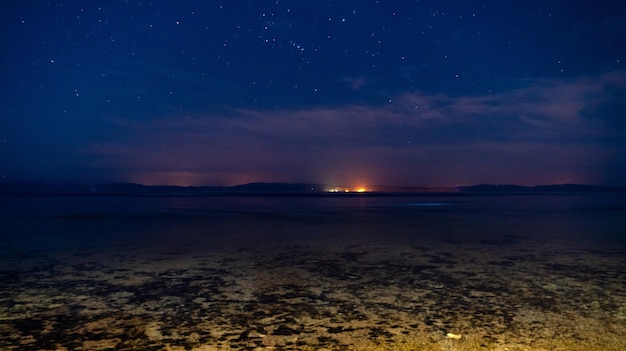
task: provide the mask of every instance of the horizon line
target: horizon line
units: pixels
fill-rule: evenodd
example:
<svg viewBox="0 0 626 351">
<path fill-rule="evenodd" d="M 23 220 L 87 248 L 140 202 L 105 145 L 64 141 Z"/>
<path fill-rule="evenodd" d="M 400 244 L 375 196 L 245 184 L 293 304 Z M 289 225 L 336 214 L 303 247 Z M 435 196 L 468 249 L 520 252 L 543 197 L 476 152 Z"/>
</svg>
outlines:
<svg viewBox="0 0 626 351">
<path fill-rule="evenodd" d="M 572 183 L 563 183 L 528 185 L 483 183 L 470 185 L 444 186 L 383 185 L 361 186 L 339 186 L 320 183 L 280 182 L 254 182 L 231 185 L 201 185 L 147 184 L 128 182 L 107 182 L 93 183 L 73 181 L 8 181 L 0 180 L 0 189 L 3 193 L 12 192 L 54 192 L 105 193 L 109 191 L 132 191 L 133 189 L 120 189 L 124 187 L 140 187 L 149 189 L 168 188 L 173 190 L 198 189 L 231 192 L 270 193 L 274 192 L 291 193 L 399 193 L 453 193 L 469 191 L 497 191 L 534 190 L 538 191 L 545 190 L 579 191 L 602 190 L 617 190 L 626 191 L 625 186 Z"/>
</svg>

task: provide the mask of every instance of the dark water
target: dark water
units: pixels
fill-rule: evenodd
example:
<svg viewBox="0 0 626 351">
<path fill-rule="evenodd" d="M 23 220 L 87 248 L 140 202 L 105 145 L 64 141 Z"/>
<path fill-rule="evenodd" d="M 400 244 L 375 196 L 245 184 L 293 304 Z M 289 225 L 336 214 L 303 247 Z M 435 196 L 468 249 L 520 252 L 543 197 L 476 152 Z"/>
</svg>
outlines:
<svg viewBox="0 0 626 351">
<path fill-rule="evenodd" d="M 566 242 L 571 245 L 619 247 L 626 243 L 626 196 L 622 194 L 601 193 L 597 194 L 535 195 L 491 195 L 387 197 L 368 196 L 358 197 L 273 197 L 269 196 L 207 197 L 0 197 L 0 220 L 2 251 L 19 250 L 55 250 L 121 246 L 162 245 L 201 245 L 208 249 L 255 244 L 307 243 L 330 240 L 345 241 L 387 241 L 391 240 L 428 241 L 483 241 L 487 242 L 541 240 L 551 243 Z"/>
<path fill-rule="evenodd" d="M 352 350 L 362 340 L 393 345 L 411 335 L 422 345 L 434 344 L 433 349 L 456 350 L 446 333 L 462 334 L 468 344 L 458 349 L 520 350 L 525 349 L 623 350 L 626 338 L 626 196 L 622 193 L 516 195 L 360 196 L 71 197 L 0 197 L 0 349 L 7 350 L 136 350 L 214 350 L 307 349 Z"/>
</svg>

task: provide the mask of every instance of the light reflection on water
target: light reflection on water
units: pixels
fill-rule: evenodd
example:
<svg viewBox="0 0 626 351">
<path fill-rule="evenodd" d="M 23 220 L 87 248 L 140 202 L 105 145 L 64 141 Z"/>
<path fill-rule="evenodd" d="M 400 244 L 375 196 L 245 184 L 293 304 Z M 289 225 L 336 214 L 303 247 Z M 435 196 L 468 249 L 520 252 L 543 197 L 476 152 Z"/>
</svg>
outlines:
<svg viewBox="0 0 626 351">
<path fill-rule="evenodd" d="M 555 340 L 575 340 L 568 332 L 576 328 L 575 343 L 597 344 L 598 335 L 626 334 L 625 266 L 626 248 L 626 207 L 622 194 L 577 195 L 344 197 L 97 197 L 0 198 L 0 298 L 0 316 L 11 316 L 2 327 L 10 332 L 0 333 L 0 345 L 34 345 L 32 349 L 46 349 L 62 340 L 80 345 L 86 340 L 119 349 L 165 349 L 165 345 L 184 345 L 187 350 L 202 344 L 232 349 L 250 342 L 277 342 L 285 350 L 294 336 L 314 348 L 338 349 L 334 337 L 347 339 L 353 331 L 372 338 L 393 333 L 424 331 L 417 340 L 450 342 L 444 337 L 449 331 L 496 345 L 533 347 L 542 341 L 545 349 L 561 349 L 551 343 Z M 75 326 L 98 325 L 108 326 L 97 334 Z M 67 311 L 81 311 L 69 317 Z"/>
</svg>

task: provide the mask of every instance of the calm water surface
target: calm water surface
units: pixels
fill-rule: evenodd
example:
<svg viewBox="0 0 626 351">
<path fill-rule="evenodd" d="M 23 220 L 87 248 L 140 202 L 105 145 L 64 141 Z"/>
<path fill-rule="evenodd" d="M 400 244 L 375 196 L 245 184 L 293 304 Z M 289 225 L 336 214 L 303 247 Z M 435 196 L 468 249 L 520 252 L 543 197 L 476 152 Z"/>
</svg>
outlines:
<svg viewBox="0 0 626 351">
<path fill-rule="evenodd" d="M 444 350 L 456 350 L 446 334 L 464 335 L 457 343 L 483 345 L 493 350 L 572 349 L 571 345 L 582 345 L 575 350 L 624 350 L 626 335 L 626 200 L 624 194 L 523 195 L 355 196 L 107 197 L 0 197 L 0 348 L 4 350 L 106 350 L 236 350 L 351 349 L 364 340 L 395 345 L 408 335 Z"/>
<path fill-rule="evenodd" d="M 461 241 L 533 240 L 540 239 L 552 243 L 568 242 L 569 244 L 619 246 L 626 242 L 626 196 L 622 194 L 604 194 L 417 196 L 309 197 L 251 196 L 225 197 L 0 197 L 0 218 L 2 250 L 51 250 L 98 246 L 161 244 L 170 245 L 173 240 L 180 244 L 206 245 L 207 249 L 230 245 L 246 245 L 252 243 L 278 244 L 292 242 L 309 243 L 324 240 L 384 241 L 393 240 L 436 241 L 454 240 Z"/>
</svg>

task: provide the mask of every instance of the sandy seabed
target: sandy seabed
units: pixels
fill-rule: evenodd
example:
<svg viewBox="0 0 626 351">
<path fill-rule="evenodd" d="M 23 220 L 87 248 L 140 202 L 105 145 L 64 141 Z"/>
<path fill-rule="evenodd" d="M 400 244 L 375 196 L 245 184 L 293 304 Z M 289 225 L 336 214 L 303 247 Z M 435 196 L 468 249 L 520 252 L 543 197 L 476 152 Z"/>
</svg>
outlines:
<svg viewBox="0 0 626 351">
<path fill-rule="evenodd" d="M 0 350 L 391 350 L 626 350 L 626 257 L 618 250 L 546 245 L 540 241 L 522 243 L 501 238 L 476 242 L 451 241 L 416 244 L 412 242 L 321 242 L 308 245 L 245 245 L 227 250 L 212 251 L 189 245 L 96 248 L 53 252 L 28 251 L 3 254 L 0 276 Z"/>
</svg>

